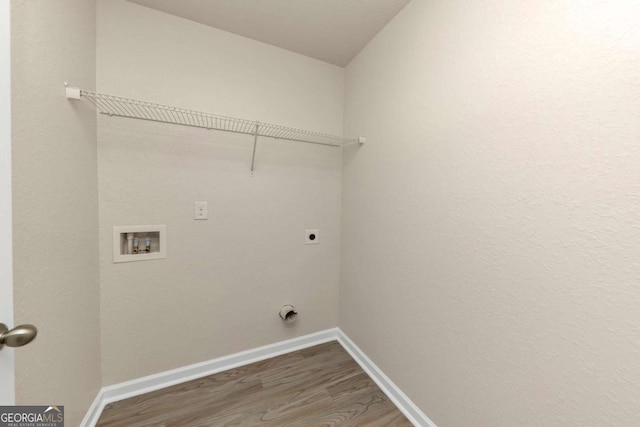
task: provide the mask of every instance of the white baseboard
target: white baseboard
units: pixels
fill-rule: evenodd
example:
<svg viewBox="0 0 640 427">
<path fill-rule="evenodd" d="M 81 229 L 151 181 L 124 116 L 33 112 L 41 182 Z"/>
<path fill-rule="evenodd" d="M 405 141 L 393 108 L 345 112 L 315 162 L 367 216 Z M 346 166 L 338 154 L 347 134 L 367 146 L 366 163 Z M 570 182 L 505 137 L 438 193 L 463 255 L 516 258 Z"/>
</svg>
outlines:
<svg viewBox="0 0 640 427">
<path fill-rule="evenodd" d="M 80 424 L 80 427 L 94 427 L 96 424 L 106 404 L 107 403 L 103 403 L 102 390 L 100 390 L 88 410 L 84 418 Z"/>
<path fill-rule="evenodd" d="M 422 427 L 436 427 L 436 424 L 432 421 L 392 382 L 366 355 L 342 330 L 338 329 L 338 341 L 352 357 L 373 380 L 378 386 L 399 409 L 415 426 Z"/>
<path fill-rule="evenodd" d="M 249 364 L 331 341 L 337 340 L 371 377 L 382 390 L 414 425 L 422 427 L 437 427 L 408 398 L 380 370 L 340 329 L 334 328 L 249 350 L 216 359 L 171 370 L 102 388 L 90 408 L 80 426 L 85 427 L 94 427 L 107 404 L 167 387 Z"/>
<path fill-rule="evenodd" d="M 337 340 L 338 329 L 334 328 L 241 352 L 208 361 L 190 365 L 102 388 L 90 408 L 80 426 L 85 427 L 94 427 L 107 404 L 167 387 L 256 362 L 316 345 Z"/>
</svg>

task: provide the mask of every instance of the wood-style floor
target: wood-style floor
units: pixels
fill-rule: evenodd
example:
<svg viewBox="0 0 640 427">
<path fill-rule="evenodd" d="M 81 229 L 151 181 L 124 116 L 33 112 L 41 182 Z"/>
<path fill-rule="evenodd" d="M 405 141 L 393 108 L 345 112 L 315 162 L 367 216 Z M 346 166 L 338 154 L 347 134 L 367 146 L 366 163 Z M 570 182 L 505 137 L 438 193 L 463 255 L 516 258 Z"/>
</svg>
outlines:
<svg viewBox="0 0 640 427">
<path fill-rule="evenodd" d="M 107 405 L 98 422 L 97 427 L 189 427 L 222 426 L 406 426 L 412 425 L 340 345 L 335 341 L 181 384 Z"/>
</svg>

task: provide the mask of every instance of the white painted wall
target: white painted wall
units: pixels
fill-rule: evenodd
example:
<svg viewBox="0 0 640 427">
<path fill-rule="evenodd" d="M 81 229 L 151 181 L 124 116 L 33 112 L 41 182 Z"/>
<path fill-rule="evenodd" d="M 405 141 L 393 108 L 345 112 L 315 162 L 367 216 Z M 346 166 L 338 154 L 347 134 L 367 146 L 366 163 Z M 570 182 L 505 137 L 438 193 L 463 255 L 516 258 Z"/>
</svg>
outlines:
<svg viewBox="0 0 640 427">
<path fill-rule="evenodd" d="M 81 0 L 11 0 L 13 176 L 13 228 L 15 323 L 34 323 L 40 331 L 35 341 L 15 351 L 16 365 L 16 404 L 64 404 L 67 426 L 78 425 L 101 386 L 100 356 L 98 256 L 97 232 L 98 226 L 96 119 L 93 109 L 66 101 L 63 83 L 67 80 L 88 89 L 95 87 L 95 2 Z"/>
<path fill-rule="evenodd" d="M 0 2 L 0 9 L 0 323 L 4 323 L 11 327 L 13 326 L 13 288 L 12 255 L 12 210 L 11 181 L 11 68 L 10 41 L 10 2 Z M 0 405 L 14 405 L 15 398 L 14 352 L 6 349 L 0 353 Z"/>
<path fill-rule="evenodd" d="M 252 137 L 100 116 L 98 125 L 99 161 L 101 294 L 103 382 L 107 385 L 337 326 L 341 181 L 341 153 L 339 149 L 288 142 L 259 142 L 255 177 L 250 177 Z M 98 2 L 97 85 L 102 92 L 330 133 L 342 134 L 343 70 L 332 65 L 120 0 Z M 113 225 L 166 224 L 169 254 L 165 260 L 112 264 L 112 229 Z M 292 303 L 300 310 L 300 323 L 287 328 L 277 316 L 281 305 Z M 193 203 L 197 200 L 209 201 L 209 221 L 193 221 Z M 321 229 L 321 245 L 305 247 L 303 237 L 305 228 Z"/>
<path fill-rule="evenodd" d="M 640 13 L 638 1 L 485 1 L 461 2 L 413 0 L 346 69 L 345 133 L 368 132 L 368 143 L 362 150 L 344 152 L 343 225 L 340 327 L 440 426 L 640 426 L 640 266 L 637 249 L 640 245 L 640 35 L 636 21 Z"/>
</svg>

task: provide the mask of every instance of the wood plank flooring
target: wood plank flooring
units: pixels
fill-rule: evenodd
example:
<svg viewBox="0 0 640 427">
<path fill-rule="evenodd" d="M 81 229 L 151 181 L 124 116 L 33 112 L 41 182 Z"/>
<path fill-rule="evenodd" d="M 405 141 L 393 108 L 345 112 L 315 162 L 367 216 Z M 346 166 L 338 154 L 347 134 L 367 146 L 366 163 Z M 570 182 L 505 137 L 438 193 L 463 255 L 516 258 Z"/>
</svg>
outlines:
<svg viewBox="0 0 640 427">
<path fill-rule="evenodd" d="M 253 426 L 408 426 L 412 425 L 341 346 L 334 341 L 163 389 L 107 405 L 98 422 L 97 427 L 166 427 Z"/>
</svg>

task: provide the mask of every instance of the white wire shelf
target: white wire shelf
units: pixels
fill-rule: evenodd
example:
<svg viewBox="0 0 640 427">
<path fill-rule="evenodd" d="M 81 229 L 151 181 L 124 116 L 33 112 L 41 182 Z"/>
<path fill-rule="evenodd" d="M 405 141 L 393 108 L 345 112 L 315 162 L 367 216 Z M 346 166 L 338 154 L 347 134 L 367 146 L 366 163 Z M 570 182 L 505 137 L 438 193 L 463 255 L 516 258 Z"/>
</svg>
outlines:
<svg viewBox="0 0 640 427">
<path fill-rule="evenodd" d="M 84 99 L 95 106 L 98 112 L 109 116 L 122 117 L 215 130 L 286 140 L 338 147 L 354 143 L 363 143 L 365 138 L 349 138 L 278 125 L 220 115 L 138 100 L 93 92 L 67 86 L 67 99 Z"/>
</svg>

